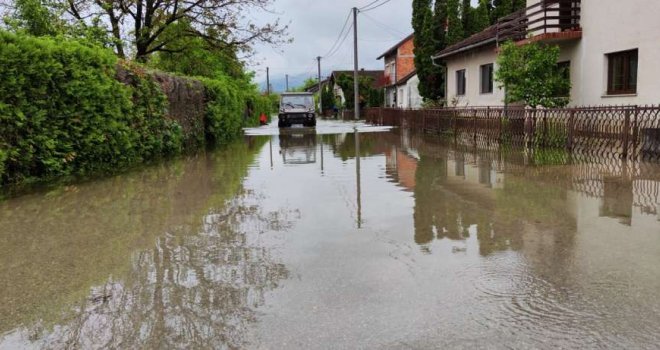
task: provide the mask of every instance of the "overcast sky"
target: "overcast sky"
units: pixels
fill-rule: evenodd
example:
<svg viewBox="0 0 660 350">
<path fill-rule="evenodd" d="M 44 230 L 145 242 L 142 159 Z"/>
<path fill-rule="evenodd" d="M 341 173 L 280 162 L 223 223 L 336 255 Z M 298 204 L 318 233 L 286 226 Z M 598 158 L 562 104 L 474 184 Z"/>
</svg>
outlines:
<svg viewBox="0 0 660 350">
<path fill-rule="evenodd" d="M 283 78 L 286 73 L 292 76 L 316 76 L 316 56 L 325 56 L 335 42 L 352 7 L 362 7 L 375 0 L 275 0 L 273 6 L 276 14 L 259 13 L 250 17 L 259 22 L 279 17 L 283 23 L 290 23 L 290 33 L 295 42 L 276 49 L 261 45 L 256 48 L 256 55 L 252 60 L 261 64 L 250 67 L 257 72 L 257 82 L 265 81 L 265 67 L 269 65 L 272 80 Z M 383 69 L 383 62 L 376 60 L 378 56 L 412 32 L 411 21 L 412 8 L 410 0 L 390 0 L 387 4 L 359 15 L 358 20 L 359 48 L 359 67 L 367 69 Z M 335 54 L 322 60 L 323 75 L 327 76 L 331 70 L 352 69 L 353 65 L 352 45 L 353 38 L 351 33 Z M 302 81 L 290 81 L 292 86 L 300 85 Z"/>
</svg>

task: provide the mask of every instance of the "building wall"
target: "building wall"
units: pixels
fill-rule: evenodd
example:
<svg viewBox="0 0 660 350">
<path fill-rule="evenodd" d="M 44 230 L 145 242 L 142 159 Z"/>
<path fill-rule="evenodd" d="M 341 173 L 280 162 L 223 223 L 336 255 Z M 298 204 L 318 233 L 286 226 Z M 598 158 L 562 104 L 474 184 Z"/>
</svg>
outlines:
<svg viewBox="0 0 660 350">
<path fill-rule="evenodd" d="M 396 69 L 397 71 L 396 62 L 396 56 L 394 55 L 389 55 L 391 56 L 386 56 L 384 59 L 384 75 L 388 80 L 388 84 L 392 84 L 395 83 L 396 79 Z"/>
<path fill-rule="evenodd" d="M 419 76 L 415 75 L 409 79 L 406 85 L 408 92 L 408 108 L 417 109 L 422 107 L 423 100 L 420 94 L 418 89 L 419 83 Z"/>
<path fill-rule="evenodd" d="M 574 104 L 584 105 L 603 104 L 660 104 L 660 0 L 638 0 L 632 1 L 610 0 L 582 0 L 581 23 L 583 35 L 575 56 L 581 74 L 579 79 L 574 80 L 576 96 Z M 639 49 L 637 85 L 637 94 L 633 96 L 606 96 L 607 84 L 607 61 L 606 54 L 635 48 Z"/>
<path fill-rule="evenodd" d="M 489 46 L 481 49 L 450 57 L 446 60 L 447 66 L 447 102 L 449 106 L 453 106 L 455 101 L 457 106 L 490 106 L 503 105 L 504 95 L 503 90 L 499 88 L 497 82 L 493 82 L 493 93 L 483 94 L 480 93 L 480 65 L 493 63 L 496 71 L 497 67 L 496 61 L 497 55 L 493 46 Z M 466 94 L 463 96 L 457 96 L 456 75 L 456 71 L 466 69 Z"/>
<path fill-rule="evenodd" d="M 402 44 L 397 50 L 396 77 L 397 82 L 410 74 L 415 70 L 414 59 L 414 44 L 412 38 Z"/>
<path fill-rule="evenodd" d="M 577 106 L 590 105 L 635 104 L 660 104 L 660 32 L 660 1 L 648 0 L 623 1 L 618 0 L 582 0 L 580 24 L 583 30 L 581 39 L 559 43 L 561 50 L 560 61 L 571 60 L 571 105 Z M 637 93 L 633 95 L 607 95 L 607 54 L 631 49 L 638 49 Z M 538 0 L 527 0 L 528 7 L 540 1 Z"/>
<path fill-rule="evenodd" d="M 628 1 L 614 0 L 582 0 L 580 24 L 583 30 L 581 39 L 555 42 L 561 49 L 559 62 L 570 61 L 571 91 L 571 106 L 637 104 L 660 104 L 660 0 L 635 0 L 634 4 Z M 480 65 L 497 61 L 494 48 L 490 47 L 447 58 L 448 77 L 447 94 L 448 105 L 452 105 L 452 101 L 456 94 L 456 71 L 466 68 L 466 95 L 457 97 L 458 106 L 472 106 L 503 105 L 504 91 L 498 88 L 495 81 L 493 94 L 480 94 Z M 607 54 L 632 49 L 638 49 L 637 93 L 630 95 L 607 95 Z M 527 0 L 528 7 L 540 0 Z"/>
</svg>

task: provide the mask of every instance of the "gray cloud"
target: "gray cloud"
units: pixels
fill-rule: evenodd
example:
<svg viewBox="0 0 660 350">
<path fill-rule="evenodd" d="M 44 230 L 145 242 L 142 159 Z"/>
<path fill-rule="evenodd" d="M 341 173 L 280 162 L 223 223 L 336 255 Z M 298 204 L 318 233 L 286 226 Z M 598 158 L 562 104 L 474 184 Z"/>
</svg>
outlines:
<svg viewBox="0 0 660 350">
<path fill-rule="evenodd" d="M 363 7 L 374 0 L 275 0 L 273 6 L 275 14 L 267 13 L 251 14 L 247 16 L 259 24 L 279 17 L 283 23 L 290 23 L 290 33 L 295 42 L 275 49 L 265 45 L 258 45 L 250 67 L 256 72 L 256 80 L 262 83 L 265 79 L 265 67 L 269 65 L 271 72 L 271 79 L 282 79 L 286 73 L 292 76 L 291 85 L 295 86 L 301 83 L 304 76 L 316 76 L 316 64 L 315 57 L 326 54 L 335 41 L 352 7 Z M 382 53 L 412 32 L 411 21 L 412 9 L 410 0 L 390 0 L 387 4 L 358 16 L 359 50 L 359 63 L 361 68 L 370 69 L 383 69 L 383 62 L 375 59 Z M 323 76 L 328 75 L 330 71 L 340 69 L 352 69 L 353 65 L 352 47 L 353 39 L 351 32 L 336 54 L 322 61 Z"/>
</svg>

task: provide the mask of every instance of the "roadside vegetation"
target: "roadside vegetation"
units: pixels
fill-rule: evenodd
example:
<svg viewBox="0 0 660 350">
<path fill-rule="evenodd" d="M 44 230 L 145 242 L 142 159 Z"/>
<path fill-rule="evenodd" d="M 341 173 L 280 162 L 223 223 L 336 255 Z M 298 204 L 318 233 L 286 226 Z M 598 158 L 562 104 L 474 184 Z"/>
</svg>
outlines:
<svg viewBox="0 0 660 350">
<path fill-rule="evenodd" d="M 278 44 L 287 41 L 286 27 L 276 23 L 256 25 L 239 21 L 238 8 L 266 9 L 271 0 L 210 0 L 191 3 L 175 0 L 160 2 L 142 1 L 104 3 L 88 0 L 64 1 L 16 0 L 4 9 L 4 25 L 0 29 L 0 173 L 0 185 L 39 181 L 69 175 L 81 175 L 108 172 L 161 157 L 175 155 L 200 142 L 188 142 L 189 137 L 222 145 L 240 135 L 242 127 L 257 124 L 259 114 L 273 111 L 273 98 L 261 94 L 239 56 L 250 54 L 254 43 Z M 203 83 L 203 116 L 197 123 L 204 123 L 200 135 L 185 135 L 180 122 L 169 114 L 172 101 L 167 99 L 167 86 L 154 77 L 165 73 L 186 89 L 185 84 Z"/>
</svg>

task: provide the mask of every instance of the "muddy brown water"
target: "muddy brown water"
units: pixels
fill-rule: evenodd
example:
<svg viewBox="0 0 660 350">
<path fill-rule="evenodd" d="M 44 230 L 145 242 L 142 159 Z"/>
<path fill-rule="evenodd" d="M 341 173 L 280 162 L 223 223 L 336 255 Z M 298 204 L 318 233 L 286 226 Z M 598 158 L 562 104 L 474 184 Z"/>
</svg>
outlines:
<svg viewBox="0 0 660 350">
<path fill-rule="evenodd" d="M 295 128 L 280 133 L 274 125 L 248 130 L 245 140 L 225 148 L 151 166 L 121 175 L 29 193 L 0 202 L 0 348 L 123 348 L 307 349 L 600 348 L 659 348 L 660 336 L 660 167 L 653 163 L 627 162 L 603 155 L 521 151 L 484 143 L 457 142 L 355 123 L 321 121 L 315 130 Z"/>
</svg>

